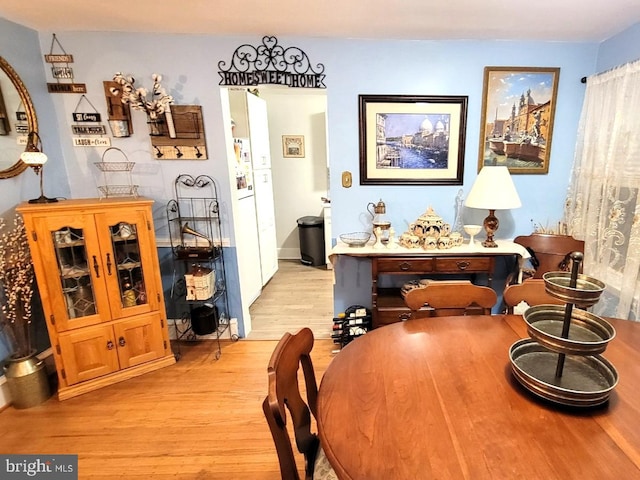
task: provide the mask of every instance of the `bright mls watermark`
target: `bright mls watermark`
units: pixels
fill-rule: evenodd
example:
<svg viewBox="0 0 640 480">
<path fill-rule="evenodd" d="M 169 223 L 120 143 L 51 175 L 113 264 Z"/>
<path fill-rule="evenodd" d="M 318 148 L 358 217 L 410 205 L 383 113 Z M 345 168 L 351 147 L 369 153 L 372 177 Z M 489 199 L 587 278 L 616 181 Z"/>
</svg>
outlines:
<svg viewBox="0 0 640 480">
<path fill-rule="evenodd" d="M 60 480 L 78 480 L 78 455 L 21 455 L 17 454 L 7 455 L 0 454 L 0 477 L 2 480 L 35 479 Z"/>
</svg>

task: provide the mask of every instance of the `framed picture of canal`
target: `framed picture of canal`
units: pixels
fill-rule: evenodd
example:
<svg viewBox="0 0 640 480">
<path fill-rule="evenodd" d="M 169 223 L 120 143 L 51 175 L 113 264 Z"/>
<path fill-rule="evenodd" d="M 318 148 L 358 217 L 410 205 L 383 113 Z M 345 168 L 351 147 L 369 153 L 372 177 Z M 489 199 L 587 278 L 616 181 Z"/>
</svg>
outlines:
<svg viewBox="0 0 640 480">
<path fill-rule="evenodd" d="M 465 136 L 468 96 L 369 95 L 359 95 L 360 185 L 461 185 L 463 177 Z"/>
<path fill-rule="evenodd" d="M 560 68 L 522 67 L 485 67 L 478 167 L 478 172 L 485 165 L 506 165 L 512 174 L 548 174 L 559 74 Z"/>
</svg>

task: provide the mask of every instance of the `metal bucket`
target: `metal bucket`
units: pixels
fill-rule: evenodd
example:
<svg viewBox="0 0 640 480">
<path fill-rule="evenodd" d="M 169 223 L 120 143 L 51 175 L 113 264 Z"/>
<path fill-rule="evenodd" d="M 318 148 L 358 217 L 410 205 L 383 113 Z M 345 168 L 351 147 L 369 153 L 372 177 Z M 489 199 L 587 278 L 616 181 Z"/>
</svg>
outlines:
<svg viewBox="0 0 640 480">
<path fill-rule="evenodd" d="M 129 122 L 126 120 L 109 120 L 109 125 L 111 130 L 114 137 L 118 137 L 120 138 L 125 137 L 129 137 L 130 135 Z"/>
<path fill-rule="evenodd" d="M 26 409 L 40 404 L 47 400 L 51 395 L 51 391 L 44 363 L 44 361 L 37 358 L 35 353 L 29 356 L 14 358 L 10 358 L 4 368 L 4 371 L 11 396 L 13 406 L 17 409 Z"/>
</svg>

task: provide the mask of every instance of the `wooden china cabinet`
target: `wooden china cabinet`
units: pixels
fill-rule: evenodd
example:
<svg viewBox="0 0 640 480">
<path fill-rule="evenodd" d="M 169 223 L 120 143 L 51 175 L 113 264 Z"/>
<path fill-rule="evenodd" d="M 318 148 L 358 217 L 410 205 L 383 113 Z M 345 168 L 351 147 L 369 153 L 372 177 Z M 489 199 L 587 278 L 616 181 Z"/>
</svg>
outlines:
<svg viewBox="0 0 640 480">
<path fill-rule="evenodd" d="M 59 380 L 58 399 L 63 400 L 173 364 L 175 359 L 170 346 L 151 207 L 154 202 L 147 198 L 114 198 L 67 200 L 54 203 L 42 204 L 22 203 L 17 209 L 24 221 Z"/>
</svg>

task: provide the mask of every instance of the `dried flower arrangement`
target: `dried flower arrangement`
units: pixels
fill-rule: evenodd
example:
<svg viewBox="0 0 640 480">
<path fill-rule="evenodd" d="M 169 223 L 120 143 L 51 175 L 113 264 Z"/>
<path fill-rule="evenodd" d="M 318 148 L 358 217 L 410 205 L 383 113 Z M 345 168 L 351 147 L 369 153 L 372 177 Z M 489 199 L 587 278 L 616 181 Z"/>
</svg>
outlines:
<svg viewBox="0 0 640 480">
<path fill-rule="evenodd" d="M 24 225 L 20 216 L 16 214 L 12 225 L 6 223 L 4 219 L 0 217 L 0 283 L 2 303 L 0 317 L 0 327 L 8 332 L 14 348 L 14 357 L 26 357 L 32 353 L 31 338 L 31 302 L 33 294 L 34 280 L 34 271 Z"/>
<path fill-rule="evenodd" d="M 121 88 L 111 87 L 111 94 L 121 94 L 122 103 L 129 104 L 133 109 L 146 112 L 150 120 L 157 121 L 165 113 L 169 111 L 169 105 L 174 102 L 173 96 L 167 94 L 166 90 L 161 86 L 162 76 L 154 73 L 151 77 L 154 83 L 151 92 L 151 97 L 147 98 L 149 92 L 145 87 L 135 87 L 135 78 L 131 76 L 124 76 L 120 71 L 114 75 L 113 79 Z"/>
<path fill-rule="evenodd" d="M 540 233 L 556 235 L 568 235 L 568 225 L 564 222 L 559 222 L 555 225 L 551 224 L 551 226 L 548 221 L 543 227 L 542 223 L 536 222 L 532 218 L 531 221 L 534 233 Z"/>
</svg>

